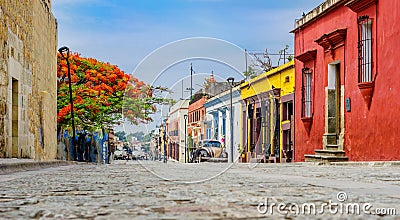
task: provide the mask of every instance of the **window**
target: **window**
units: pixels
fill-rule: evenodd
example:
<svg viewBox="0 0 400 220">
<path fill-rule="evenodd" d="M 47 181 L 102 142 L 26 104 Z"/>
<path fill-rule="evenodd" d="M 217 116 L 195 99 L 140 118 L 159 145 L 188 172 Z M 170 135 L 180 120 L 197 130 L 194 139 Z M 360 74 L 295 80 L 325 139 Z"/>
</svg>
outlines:
<svg viewBox="0 0 400 220">
<path fill-rule="evenodd" d="M 284 102 L 283 105 L 283 118 L 284 122 L 286 120 L 291 120 L 291 116 L 293 115 L 293 101 L 288 101 L 290 102 Z"/>
<path fill-rule="evenodd" d="M 11 50 L 10 54 L 11 52 L 11 57 L 15 58 L 15 51 L 13 47 L 12 46 L 10 52 Z"/>
<path fill-rule="evenodd" d="M 221 143 L 218 141 L 206 141 L 203 143 L 203 147 L 210 147 L 221 148 Z"/>
<path fill-rule="evenodd" d="M 360 83 L 367 82 L 372 82 L 372 19 L 367 16 L 360 16 L 358 19 L 358 59 L 359 81 Z"/>
<path fill-rule="evenodd" d="M 302 71 L 303 76 L 302 95 L 302 117 L 311 117 L 312 115 L 312 109 L 311 111 L 312 105 L 312 70 L 308 68 L 303 68 Z"/>
</svg>

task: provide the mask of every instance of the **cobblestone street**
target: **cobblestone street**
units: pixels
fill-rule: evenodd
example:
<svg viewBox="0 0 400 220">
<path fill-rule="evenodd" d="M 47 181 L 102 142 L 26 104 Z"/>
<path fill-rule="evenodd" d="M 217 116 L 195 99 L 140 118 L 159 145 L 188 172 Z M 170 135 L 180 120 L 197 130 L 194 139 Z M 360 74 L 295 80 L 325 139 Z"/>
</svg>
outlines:
<svg viewBox="0 0 400 220">
<path fill-rule="evenodd" d="M 342 204 L 354 203 L 363 204 L 367 203 L 371 204 L 369 211 L 374 212 L 376 208 L 396 208 L 397 215 L 386 215 L 383 219 L 398 219 L 400 210 L 400 170 L 398 166 L 335 166 L 298 163 L 299 164 L 236 164 L 231 167 L 221 163 L 183 164 L 172 162 L 165 163 L 150 161 L 116 161 L 110 165 L 80 164 L 4 175 L 0 175 L 0 219 L 54 218 L 87 219 L 231 219 L 239 218 L 247 219 L 272 217 L 279 219 L 284 217 L 305 219 L 314 218 L 324 219 L 328 218 L 381 219 L 381 216 L 364 214 L 362 210 L 360 215 L 342 212 L 333 215 L 326 205 L 324 214 L 300 214 L 296 217 L 288 203 L 300 205 L 310 203 L 316 204 L 317 211 L 321 213 L 320 205 L 328 202 L 338 203 L 337 195 L 341 192 Z M 265 200 L 269 205 L 283 203 L 287 205 L 282 213 L 266 211 Z"/>
</svg>

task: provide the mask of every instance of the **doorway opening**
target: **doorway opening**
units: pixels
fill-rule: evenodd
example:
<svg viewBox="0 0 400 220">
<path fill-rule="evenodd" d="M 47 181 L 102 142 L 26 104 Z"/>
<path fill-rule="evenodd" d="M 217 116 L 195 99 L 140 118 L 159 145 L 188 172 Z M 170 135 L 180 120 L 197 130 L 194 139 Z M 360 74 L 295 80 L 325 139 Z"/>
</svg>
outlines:
<svg viewBox="0 0 400 220">
<path fill-rule="evenodd" d="M 329 65 L 328 70 L 328 88 L 327 109 L 328 111 L 327 130 L 329 134 L 336 135 L 336 139 L 335 137 L 330 144 L 335 144 L 336 146 L 341 130 L 341 107 L 340 109 L 341 103 L 341 90 L 340 67 L 340 62 L 336 62 Z"/>
<path fill-rule="evenodd" d="M 11 157 L 15 157 L 13 158 L 19 157 L 18 153 L 18 149 L 19 143 L 18 144 L 19 135 L 18 137 L 19 129 L 19 119 L 18 121 L 19 115 L 19 101 L 18 103 L 19 97 L 18 81 L 14 78 L 12 78 L 12 129 L 12 152 Z"/>
</svg>

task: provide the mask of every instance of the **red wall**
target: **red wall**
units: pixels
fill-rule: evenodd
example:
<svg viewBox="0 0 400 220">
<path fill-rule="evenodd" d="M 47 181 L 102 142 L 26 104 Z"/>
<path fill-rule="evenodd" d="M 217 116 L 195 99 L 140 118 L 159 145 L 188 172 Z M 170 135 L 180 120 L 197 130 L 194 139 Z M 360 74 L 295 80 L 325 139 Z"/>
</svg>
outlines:
<svg viewBox="0 0 400 220">
<path fill-rule="evenodd" d="M 204 117 L 203 111 L 205 114 L 205 110 L 204 103 L 206 102 L 207 98 L 208 97 L 204 96 L 202 98 L 193 103 L 189 105 L 188 109 L 188 113 L 189 117 L 191 114 L 193 118 L 193 120 L 191 123 L 188 117 L 188 125 L 191 126 L 198 127 L 196 126 L 201 126 L 199 122 L 203 120 L 203 115 Z M 197 111 L 200 116 L 200 118 L 199 120 L 195 120 L 194 113 Z M 202 133 L 204 137 L 205 135 L 205 130 L 203 126 L 201 129 L 201 135 Z M 195 136 L 198 136 L 197 132 L 196 134 L 195 132 Z M 188 131 L 191 132 L 193 131 Z M 197 141 L 199 141 L 198 139 Z"/>
<path fill-rule="evenodd" d="M 203 106 L 206 101 L 206 97 L 205 96 L 195 102 L 189 105 L 188 110 L 189 114 L 196 110 L 200 109 L 204 109 L 204 107 Z"/>
<path fill-rule="evenodd" d="M 349 160 L 354 161 L 393 160 L 400 160 L 400 148 L 395 141 L 399 131 L 398 124 L 400 120 L 397 116 L 400 111 L 400 71 L 395 64 L 400 57 L 400 28 L 397 22 L 400 18 L 400 0 L 379 0 L 377 4 L 377 15 L 374 19 L 374 28 L 377 34 L 372 42 L 376 50 L 373 53 L 374 59 L 374 66 L 373 77 L 377 73 L 374 92 L 370 108 L 367 107 L 358 87 L 358 60 L 357 43 L 358 39 L 357 14 L 344 5 L 332 11 L 308 25 L 295 32 L 295 54 L 299 55 L 310 50 L 317 49 L 314 73 L 314 96 L 313 100 L 314 108 L 313 122 L 309 134 L 305 129 L 301 117 L 301 95 L 302 77 L 301 70 L 304 66 L 302 62 L 296 60 L 295 123 L 295 161 L 304 161 L 304 154 L 314 154 L 314 150 L 323 148 L 322 139 L 325 129 L 325 88 L 327 84 L 327 66 L 331 61 L 324 56 L 331 56 L 325 53 L 322 47 L 313 41 L 337 29 L 347 28 L 347 35 L 344 46 L 336 55 L 335 60 L 341 59 L 342 86 L 344 85 L 345 98 L 351 98 L 351 112 L 345 112 L 345 139 L 344 147 Z M 375 7 L 368 9 L 365 13 L 375 12 Z"/>
<path fill-rule="evenodd" d="M 200 121 L 203 119 L 201 119 L 203 115 L 203 109 L 205 113 L 205 109 L 204 104 L 205 103 L 207 99 L 205 96 L 195 102 L 189 105 L 188 110 L 188 115 L 190 115 L 195 112 L 198 111 L 200 115 L 200 120 Z M 199 120 L 194 120 L 194 118 L 192 122 L 196 122 L 199 121 Z M 189 122 L 190 122 L 189 118 L 188 121 Z"/>
</svg>

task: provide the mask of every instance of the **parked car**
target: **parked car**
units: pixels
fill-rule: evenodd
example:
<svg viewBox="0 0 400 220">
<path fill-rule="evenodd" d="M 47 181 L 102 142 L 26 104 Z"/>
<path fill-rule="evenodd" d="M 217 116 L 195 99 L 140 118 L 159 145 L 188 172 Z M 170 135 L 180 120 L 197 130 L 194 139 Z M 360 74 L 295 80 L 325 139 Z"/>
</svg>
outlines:
<svg viewBox="0 0 400 220">
<path fill-rule="evenodd" d="M 137 150 L 133 150 L 132 153 L 132 159 L 137 160 L 141 159 L 141 152 Z"/>
<path fill-rule="evenodd" d="M 205 140 L 207 141 L 203 141 L 202 145 L 198 148 L 194 150 L 192 155 L 191 158 L 191 162 L 201 162 L 207 160 L 211 158 L 225 158 L 229 157 L 220 141 L 214 140 Z"/>
<path fill-rule="evenodd" d="M 122 159 L 124 160 L 128 158 L 127 152 L 125 150 L 121 149 L 116 149 L 114 153 L 114 160 Z"/>
</svg>

